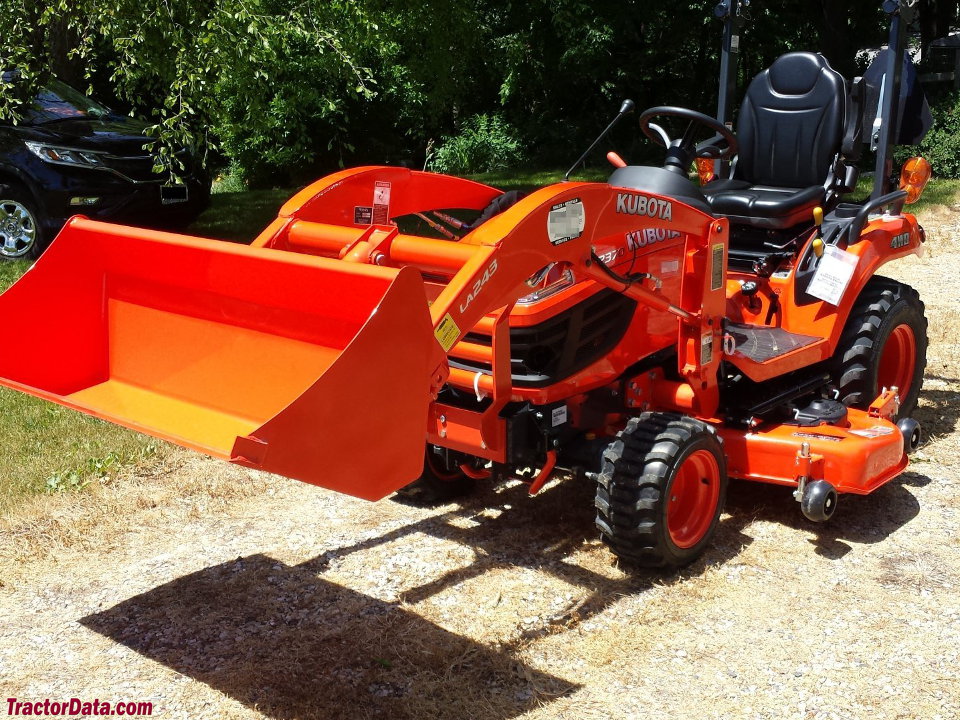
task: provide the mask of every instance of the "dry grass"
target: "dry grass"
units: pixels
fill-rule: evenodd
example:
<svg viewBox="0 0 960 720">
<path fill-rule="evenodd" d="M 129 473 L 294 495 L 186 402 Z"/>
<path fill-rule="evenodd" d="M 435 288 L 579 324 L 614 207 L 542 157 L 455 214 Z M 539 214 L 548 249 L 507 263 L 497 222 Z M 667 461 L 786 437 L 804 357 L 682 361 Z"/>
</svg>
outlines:
<svg viewBox="0 0 960 720">
<path fill-rule="evenodd" d="M 929 256 L 890 269 L 922 290 L 931 323 L 930 361 L 919 416 L 932 435 L 908 474 L 866 498 L 844 497 L 833 523 L 815 527 L 803 520 L 788 492 L 772 486 L 734 484 L 714 547 L 702 560 L 675 576 L 623 571 L 597 540 L 592 524 L 591 487 L 553 482 L 540 497 L 527 499 L 522 487 L 489 488 L 465 503 L 425 511 L 389 501 L 373 504 L 175 452 L 150 469 L 92 487 L 87 493 L 37 497 L 0 524 L 0 687 L 9 698 L 77 697 L 151 700 L 164 718 L 644 718 L 960 718 L 960 431 L 960 355 L 957 344 L 960 206 L 926 210 Z"/>
</svg>

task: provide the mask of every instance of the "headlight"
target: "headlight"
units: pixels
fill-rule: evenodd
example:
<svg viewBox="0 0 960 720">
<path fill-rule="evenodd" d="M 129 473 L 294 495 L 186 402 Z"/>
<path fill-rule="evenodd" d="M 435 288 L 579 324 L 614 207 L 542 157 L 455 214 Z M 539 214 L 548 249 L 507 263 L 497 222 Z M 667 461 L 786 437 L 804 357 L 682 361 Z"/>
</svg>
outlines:
<svg viewBox="0 0 960 720">
<path fill-rule="evenodd" d="M 576 281 L 573 271 L 566 263 L 551 263 L 525 282 L 529 287 L 536 288 L 533 292 L 519 299 L 518 304 L 529 305 L 540 301 L 574 285 Z"/>
<path fill-rule="evenodd" d="M 79 167 L 95 168 L 105 166 L 101 157 L 103 153 L 80 149 L 49 145 L 42 143 L 26 141 L 26 146 L 31 152 L 44 161 L 56 164 Z"/>
</svg>

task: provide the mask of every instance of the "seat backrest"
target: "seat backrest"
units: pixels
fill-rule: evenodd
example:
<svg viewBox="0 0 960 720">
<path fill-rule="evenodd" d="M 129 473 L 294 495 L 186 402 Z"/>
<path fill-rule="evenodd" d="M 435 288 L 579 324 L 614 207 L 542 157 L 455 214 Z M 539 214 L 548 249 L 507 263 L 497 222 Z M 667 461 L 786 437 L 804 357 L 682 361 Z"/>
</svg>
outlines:
<svg viewBox="0 0 960 720">
<path fill-rule="evenodd" d="M 827 179 L 834 159 L 841 147 L 846 111 L 846 82 L 821 55 L 807 52 L 795 52 L 783 55 L 751 82 L 740 110 L 737 132 L 740 148 L 735 177 L 754 184 L 788 188 L 799 188 L 823 184 Z"/>
</svg>

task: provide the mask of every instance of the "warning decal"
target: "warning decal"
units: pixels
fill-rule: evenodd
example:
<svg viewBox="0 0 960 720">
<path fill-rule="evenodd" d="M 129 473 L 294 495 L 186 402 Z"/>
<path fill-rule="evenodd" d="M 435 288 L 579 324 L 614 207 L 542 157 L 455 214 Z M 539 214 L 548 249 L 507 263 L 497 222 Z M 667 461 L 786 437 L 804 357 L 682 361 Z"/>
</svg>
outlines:
<svg viewBox="0 0 960 720">
<path fill-rule="evenodd" d="M 700 363 L 703 367 L 709 365 L 713 360 L 713 333 L 704 333 L 701 338 L 701 352 Z"/>
<path fill-rule="evenodd" d="M 552 245 L 559 245 L 580 237 L 583 233 L 585 226 L 585 211 L 581 199 L 577 198 L 553 206 L 548 215 L 548 236 Z"/>
<path fill-rule="evenodd" d="M 711 287 L 712 292 L 719 290 L 723 287 L 724 265 L 724 243 L 719 243 L 712 246 Z"/>
<path fill-rule="evenodd" d="M 791 434 L 795 437 L 807 438 L 821 440 L 831 442 L 842 442 L 844 438 L 835 436 L 818 433 L 808 432 L 795 432 Z"/>
<path fill-rule="evenodd" d="M 370 225 L 373 221 L 373 208 L 369 206 L 355 206 L 354 211 L 354 223 L 358 225 Z"/>
<path fill-rule="evenodd" d="M 567 422 L 568 418 L 568 412 L 566 404 L 553 409 L 551 413 L 551 427 L 557 427 Z"/>
<path fill-rule="evenodd" d="M 385 225 L 389 223 L 390 211 L 390 203 L 392 186 L 391 182 L 375 181 L 372 212 L 373 218 L 373 224 Z"/>
<path fill-rule="evenodd" d="M 435 336 L 441 346 L 445 352 L 449 352 L 455 343 L 460 334 L 459 328 L 448 312 L 435 330 Z"/>
<path fill-rule="evenodd" d="M 894 428 L 876 425 L 870 428 L 864 429 L 851 430 L 850 433 L 870 439 L 889 435 L 894 432 Z"/>
</svg>

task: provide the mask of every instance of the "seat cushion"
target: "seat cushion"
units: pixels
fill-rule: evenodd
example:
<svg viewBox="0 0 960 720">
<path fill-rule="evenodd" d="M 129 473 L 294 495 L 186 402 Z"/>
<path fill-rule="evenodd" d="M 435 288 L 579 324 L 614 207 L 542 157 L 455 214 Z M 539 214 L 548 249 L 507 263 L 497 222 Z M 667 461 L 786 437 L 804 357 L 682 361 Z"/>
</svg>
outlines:
<svg viewBox="0 0 960 720">
<path fill-rule="evenodd" d="M 747 91 L 739 114 L 737 132 L 740 147 L 735 177 L 761 186 L 803 188 L 824 183 L 831 172 L 836 155 L 840 152 L 846 111 L 846 84 L 842 76 L 835 72 L 823 57 L 813 53 L 795 52 L 783 55 L 752 81 Z"/>
<path fill-rule="evenodd" d="M 804 188 L 782 188 L 757 185 L 735 180 L 719 180 L 702 187 L 703 191 L 714 213 L 728 217 L 734 224 L 747 224 L 757 227 L 776 229 L 788 228 L 813 218 L 813 209 L 825 201 L 825 191 L 823 185 L 815 185 Z"/>
</svg>

